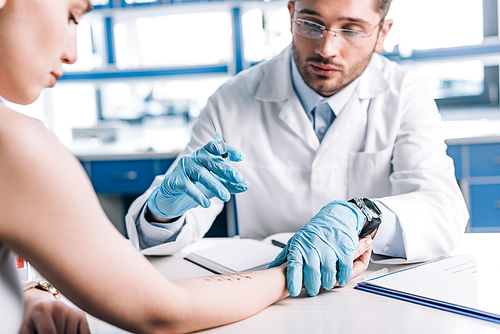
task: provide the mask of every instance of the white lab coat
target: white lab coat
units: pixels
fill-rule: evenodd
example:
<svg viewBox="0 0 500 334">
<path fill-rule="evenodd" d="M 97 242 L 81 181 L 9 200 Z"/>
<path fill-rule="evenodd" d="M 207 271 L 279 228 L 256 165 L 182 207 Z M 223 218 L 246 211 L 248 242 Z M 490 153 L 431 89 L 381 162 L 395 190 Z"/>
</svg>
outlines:
<svg viewBox="0 0 500 334">
<path fill-rule="evenodd" d="M 424 261 L 448 254 L 452 251 L 466 227 L 468 212 L 462 195 L 455 179 L 452 159 L 446 155 L 446 146 L 442 137 L 440 115 L 422 80 L 376 53 L 360 79 L 358 87 L 342 112 L 331 125 L 321 144 L 292 86 L 290 68 L 290 46 L 279 56 L 247 70 L 232 78 L 212 95 L 194 127 L 191 140 L 180 156 L 190 153 L 214 138 L 214 131 L 208 116 L 209 112 L 227 143 L 239 149 L 244 154 L 244 161 L 235 165 L 250 182 L 249 191 L 236 195 L 239 230 L 241 237 L 263 238 L 274 233 L 296 231 L 306 223 L 326 204 L 334 200 L 346 200 L 358 196 L 378 200 L 395 213 L 401 225 L 406 259 L 391 260 L 396 263 Z M 209 209 L 196 208 L 184 215 L 185 225 L 174 242 L 141 250 L 146 254 L 171 254 L 193 241 L 203 237 L 215 217 L 222 209 L 222 203 L 216 198 Z M 132 205 L 127 218 L 127 230 L 134 245 L 139 248 L 135 220 L 153 188 L 160 184 L 162 177 L 157 177 L 149 190 Z"/>
</svg>

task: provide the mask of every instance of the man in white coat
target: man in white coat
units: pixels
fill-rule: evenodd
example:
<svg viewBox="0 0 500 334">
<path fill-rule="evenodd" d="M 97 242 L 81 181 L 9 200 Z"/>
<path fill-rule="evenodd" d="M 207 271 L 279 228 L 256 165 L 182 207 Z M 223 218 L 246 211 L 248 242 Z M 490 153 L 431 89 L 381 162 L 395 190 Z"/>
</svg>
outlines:
<svg viewBox="0 0 500 334">
<path fill-rule="evenodd" d="M 297 0 L 288 2 L 293 36 L 293 44 L 275 58 L 245 71 L 232 78 L 213 94 L 194 127 L 191 140 L 167 174 L 173 179 L 187 169 L 179 158 L 187 155 L 194 160 L 204 145 L 215 137 L 209 115 L 226 141 L 243 153 L 245 159 L 234 165 L 247 180 L 238 175 L 233 180 L 241 185 L 234 190 L 226 184 L 226 191 L 217 198 L 229 200 L 229 193 L 235 193 L 239 233 L 242 237 L 263 238 L 277 232 L 298 231 L 272 265 L 288 262 L 287 280 L 290 293 L 296 297 L 303 285 L 310 296 L 318 293 L 320 286 L 329 290 L 337 283 L 344 286 L 351 277 L 354 251 L 361 229 L 371 227 L 369 234 L 374 235 L 372 260 L 399 263 L 425 261 L 449 254 L 457 243 L 468 221 L 468 211 L 454 176 L 453 162 L 446 154 L 446 146 L 441 134 L 439 113 L 424 84 L 418 77 L 378 54 L 392 25 L 392 20 L 384 20 L 392 0 Z M 172 254 L 191 242 L 203 238 L 224 203 L 213 196 L 200 179 L 190 179 L 206 197 L 180 206 L 171 198 L 189 198 L 183 190 L 190 181 L 181 176 L 183 186 L 174 193 L 175 183 L 159 175 L 149 190 L 133 203 L 126 218 L 127 231 L 134 245 L 145 254 Z"/>
</svg>

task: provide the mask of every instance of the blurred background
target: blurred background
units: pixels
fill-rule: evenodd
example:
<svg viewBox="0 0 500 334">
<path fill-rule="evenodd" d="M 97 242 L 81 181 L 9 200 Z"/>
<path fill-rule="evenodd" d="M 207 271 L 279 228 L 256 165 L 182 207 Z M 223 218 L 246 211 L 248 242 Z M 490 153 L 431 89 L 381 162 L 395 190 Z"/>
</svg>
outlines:
<svg viewBox="0 0 500 334">
<path fill-rule="evenodd" d="M 291 42 L 290 23 L 285 1 L 167 0 L 94 0 L 94 10 L 83 18 L 78 27 L 78 60 L 76 64 L 64 67 L 64 75 L 54 89 L 46 89 L 35 103 L 28 106 L 7 104 L 14 109 L 41 120 L 80 161 L 88 174 L 106 212 L 117 228 L 125 235 L 123 218 L 130 203 L 148 187 L 155 175 L 163 173 L 187 143 L 192 126 L 210 95 L 231 76 L 279 53 Z M 425 79 L 439 107 L 449 154 L 455 160 L 456 176 L 472 213 L 468 232 L 500 232 L 500 128 L 499 83 L 500 44 L 498 28 L 498 0 L 394 0 L 388 17 L 395 21 L 384 47 L 383 55 L 417 72 Z M 227 235 L 226 209 L 208 235 Z"/>
</svg>

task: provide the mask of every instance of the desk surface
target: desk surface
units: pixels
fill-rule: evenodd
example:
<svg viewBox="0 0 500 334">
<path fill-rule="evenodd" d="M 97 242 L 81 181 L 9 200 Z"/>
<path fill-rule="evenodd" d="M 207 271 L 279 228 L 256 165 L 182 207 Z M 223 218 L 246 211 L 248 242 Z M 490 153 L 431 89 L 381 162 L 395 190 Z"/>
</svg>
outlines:
<svg viewBox="0 0 500 334">
<path fill-rule="evenodd" d="M 255 316 L 237 323 L 205 331 L 202 333 L 271 333 L 275 334 L 308 333 L 362 333 L 367 332 L 371 334 L 446 333 L 500 333 L 500 325 L 385 297 L 353 289 L 357 282 L 371 273 L 386 267 L 391 273 L 409 266 L 371 264 L 367 271 L 344 287 L 322 292 L 317 296 L 312 298 L 303 294 L 296 298 L 289 297 L 271 306 Z M 209 246 L 222 241 L 219 239 L 206 239 L 189 246 L 180 253 L 169 257 L 150 257 L 149 259 L 164 276 L 170 279 L 211 275 L 208 271 L 183 259 L 184 255 L 193 250 Z M 453 254 L 468 254 L 474 256 L 479 264 L 498 265 L 497 247 L 500 243 L 500 233 L 477 234 L 469 233 L 464 235 L 459 245 Z M 90 324 L 93 333 L 126 333 L 92 318 Z"/>
</svg>

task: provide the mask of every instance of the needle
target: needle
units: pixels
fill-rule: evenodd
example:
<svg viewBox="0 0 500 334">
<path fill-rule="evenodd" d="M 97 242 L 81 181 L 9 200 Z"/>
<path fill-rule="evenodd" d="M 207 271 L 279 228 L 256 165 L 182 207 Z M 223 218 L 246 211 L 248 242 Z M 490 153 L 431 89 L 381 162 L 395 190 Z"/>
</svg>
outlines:
<svg viewBox="0 0 500 334">
<path fill-rule="evenodd" d="M 226 146 L 219 133 L 216 128 L 212 118 L 210 114 L 209 115 L 209 116 L 216 134 L 216 141 L 219 151 L 220 154 L 222 158 L 227 158 L 228 156 Z"/>
</svg>

